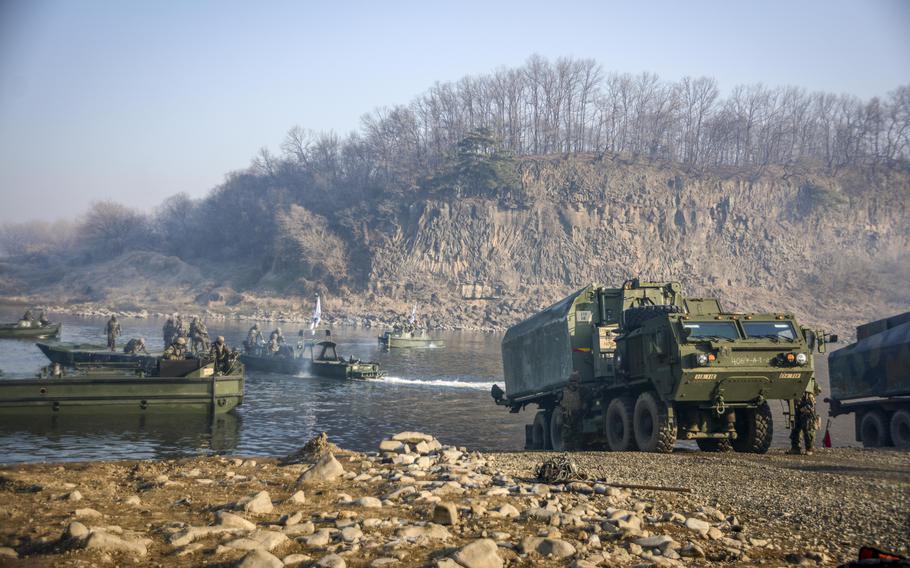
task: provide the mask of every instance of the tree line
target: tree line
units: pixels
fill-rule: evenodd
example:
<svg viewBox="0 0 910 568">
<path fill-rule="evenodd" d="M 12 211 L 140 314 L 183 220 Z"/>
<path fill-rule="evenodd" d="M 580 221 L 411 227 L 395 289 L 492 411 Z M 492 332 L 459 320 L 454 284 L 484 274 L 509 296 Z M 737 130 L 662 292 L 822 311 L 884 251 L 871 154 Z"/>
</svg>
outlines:
<svg viewBox="0 0 910 568">
<path fill-rule="evenodd" d="M 406 105 L 379 109 L 364 117 L 361 137 L 382 165 L 398 156 L 433 167 L 473 129 L 488 128 L 501 140 L 504 148 L 519 156 L 549 154 L 608 153 L 708 166 L 738 166 L 805 163 L 822 165 L 829 168 L 889 163 L 907 159 L 910 152 L 910 86 L 901 86 L 885 96 L 862 100 L 856 96 L 807 91 L 798 87 L 767 87 L 761 84 L 735 86 L 723 97 L 716 80 L 709 77 L 685 77 L 678 81 L 663 81 L 653 73 L 630 74 L 608 73 L 593 59 L 562 58 L 552 61 L 534 55 L 522 66 L 436 85 Z"/>
</svg>

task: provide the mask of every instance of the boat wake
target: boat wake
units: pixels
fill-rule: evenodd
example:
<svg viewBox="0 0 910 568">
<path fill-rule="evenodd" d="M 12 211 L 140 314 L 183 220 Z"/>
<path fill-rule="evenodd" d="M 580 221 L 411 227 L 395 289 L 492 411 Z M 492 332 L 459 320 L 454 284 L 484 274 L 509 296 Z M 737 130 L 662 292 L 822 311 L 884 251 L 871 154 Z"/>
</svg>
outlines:
<svg viewBox="0 0 910 568">
<path fill-rule="evenodd" d="M 459 388 L 485 391 L 489 391 L 496 382 L 474 382 L 452 379 L 429 379 L 425 380 L 386 376 L 371 382 L 383 382 L 398 385 L 410 385 L 422 387 L 451 388 Z"/>
</svg>

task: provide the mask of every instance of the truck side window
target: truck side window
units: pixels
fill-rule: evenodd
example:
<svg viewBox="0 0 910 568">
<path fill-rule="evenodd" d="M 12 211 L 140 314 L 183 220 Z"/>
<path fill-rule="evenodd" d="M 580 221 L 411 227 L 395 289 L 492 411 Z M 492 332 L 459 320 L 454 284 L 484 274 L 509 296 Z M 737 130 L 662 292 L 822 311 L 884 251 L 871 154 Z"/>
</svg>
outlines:
<svg viewBox="0 0 910 568">
<path fill-rule="evenodd" d="M 664 331 L 660 330 L 654 334 L 654 353 L 659 356 L 666 355 L 666 339 Z"/>
</svg>

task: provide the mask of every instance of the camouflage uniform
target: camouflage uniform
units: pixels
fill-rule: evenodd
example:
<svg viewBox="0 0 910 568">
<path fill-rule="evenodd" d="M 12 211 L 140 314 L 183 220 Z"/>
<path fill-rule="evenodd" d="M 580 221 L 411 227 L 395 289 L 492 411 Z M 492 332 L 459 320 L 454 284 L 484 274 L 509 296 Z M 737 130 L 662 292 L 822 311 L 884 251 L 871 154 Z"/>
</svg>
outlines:
<svg viewBox="0 0 910 568">
<path fill-rule="evenodd" d="M 186 340 L 181 337 L 177 337 L 170 346 L 165 349 L 162 357 L 166 360 L 182 360 L 186 358 Z"/>
<path fill-rule="evenodd" d="M 573 372 L 563 392 L 563 396 L 557 411 L 562 413 L 563 423 L 561 433 L 565 449 L 572 450 L 580 448 L 582 443 L 581 421 L 583 406 L 579 372 Z"/>
<path fill-rule="evenodd" d="M 790 454 L 800 454 L 800 438 L 802 437 L 804 442 L 807 455 L 811 455 L 814 449 L 818 418 L 816 413 L 815 396 L 812 392 L 806 392 L 800 400 L 796 403 L 795 412 L 796 410 L 795 423 L 790 435 L 791 446 Z"/>
<path fill-rule="evenodd" d="M 192 343 L 192 349 L 194 353 L 198 353 L 201 346 L 201 351 L 209 351 L 209 337 L 207 328 L 203 322 L 197 318 L 193 318 L 192 323 L 191 321 L 189 332 Z"/>
<path fill-rule="evenodd" d="M 258 324 L 254 324 L 248 332 L 247 338 L 245 342 L 245 349 L 252 351 L 257 347 L 263 342 L 263 338 L 262 333 L 259 328 Z"/>
<path fill-rule="evenodd" d="M 176 326 L 173 317 L 169 316 L 166 321 L 163 327 L 163 341 L 165 346 L 168 346 L 172 344 L 175 338 L 176 330 Z"/>
<path fill-rule="evenodd" d="M 188 324 L 182 320 L 182 316 L 178 315 L 175 322 L 175 332 L 177 337 L 181 337 L 188 340 L 189 335 L 189 331 Z"/>
<path fill-rule="evenodd" d="M 210 351 L 210 356 L 215 364 L 215 370 L 216 374 L 225 374 L 230 371 L 231 363 L 231 352 L 229 348 L 226 344 L 223 336 L 219 336 L 216 341 L 212 344 Z"/>
<path fill-rule="evenodd" d="M 116 316 L 112 316 L 108 322 L 106 327 L 107 343 L 108 347 L 111 351 L 115 351 L 116 338 L 121 335 L 121 328 Z"/>
<path fill-rule="evenodd" d="M 126 344 L 123 350 L 124 354 L 130 354 L 135 355 L 141 353 L 148 354 L 144 340 L 141 338 L 131 338 Z"/>
</svg>

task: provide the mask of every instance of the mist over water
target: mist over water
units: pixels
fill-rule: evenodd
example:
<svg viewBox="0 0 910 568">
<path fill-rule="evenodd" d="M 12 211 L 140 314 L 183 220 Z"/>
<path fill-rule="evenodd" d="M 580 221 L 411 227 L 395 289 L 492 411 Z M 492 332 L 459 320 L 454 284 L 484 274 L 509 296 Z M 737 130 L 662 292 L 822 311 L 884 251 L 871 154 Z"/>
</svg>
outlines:
<svg viewBox="0 0 910 568">
<path fill-rule="evenodd" d="M 109 418 L 41 415 L 14 421 L 0 419 L 0 463 L 113 459 L 141 459 L 216 453 L 232 455 L 283 456 L 300 448 L 308 439 L 325 430 L 333 443 L 355 450 L 374 450 L 382 438 L 405 429 L 434 433 L 444 443 L 465 446 L 473 450 L 521 450 L 524 442 L 524 425 L 533 419 L 533 407 L 515 415 L 493 404 L 488 391 L 494 382 L 502 385 L 499 334 L 452 332 L 439 334 L 446 340 L 446 349 L 382 351 L 375 340 L 381 330 L 337 328 L 332 331 L 341 355 L 379 362 L 388 375 L 376 381 L 348 381 L 247 371 L 244 403 L 236 411 L 210 419 L 203 415 L 126 415 Z M 0 367 L 6 374 L 3 380 L 32 377 L 48 361 L 32 341 L 0 340 Z M 104 319 L 65 317 L 61 341 L 103 344 Z M 164 320 L 122 319 L 123 335 L 120 344 L 132 337 L 145 337 L 152 352 L 163 350 L 161 330 Z M 208 325 L 211 336 L 224 335 L 229 345 L 239 347 L 251 323 L 210 321 Z M 852 418 L 842 417 L 831 423 L 835 445 L 852 445 Z M 774 446 L 781 447 L 789 445 L 778 401 L 771 401 L 775 422 Z M 818 358 L 823 394 L 819 397 L 823 428 L 827 409 L 820 400 L 828 394 L 826 367 Z M 299 324 L 283 324 L 281 329 L 289 341 L 295 341 Z M 0 321 L 13 321 L 21 315 L 18 310 L 2 309 Z M 272 331 L 274 325 L 259 323 L 264 332 Z M 679 443 L 678 448 L 694 449 L 693 443 Z M 62 319 L 52 314 L 53 322 Z"/>
</svg>

